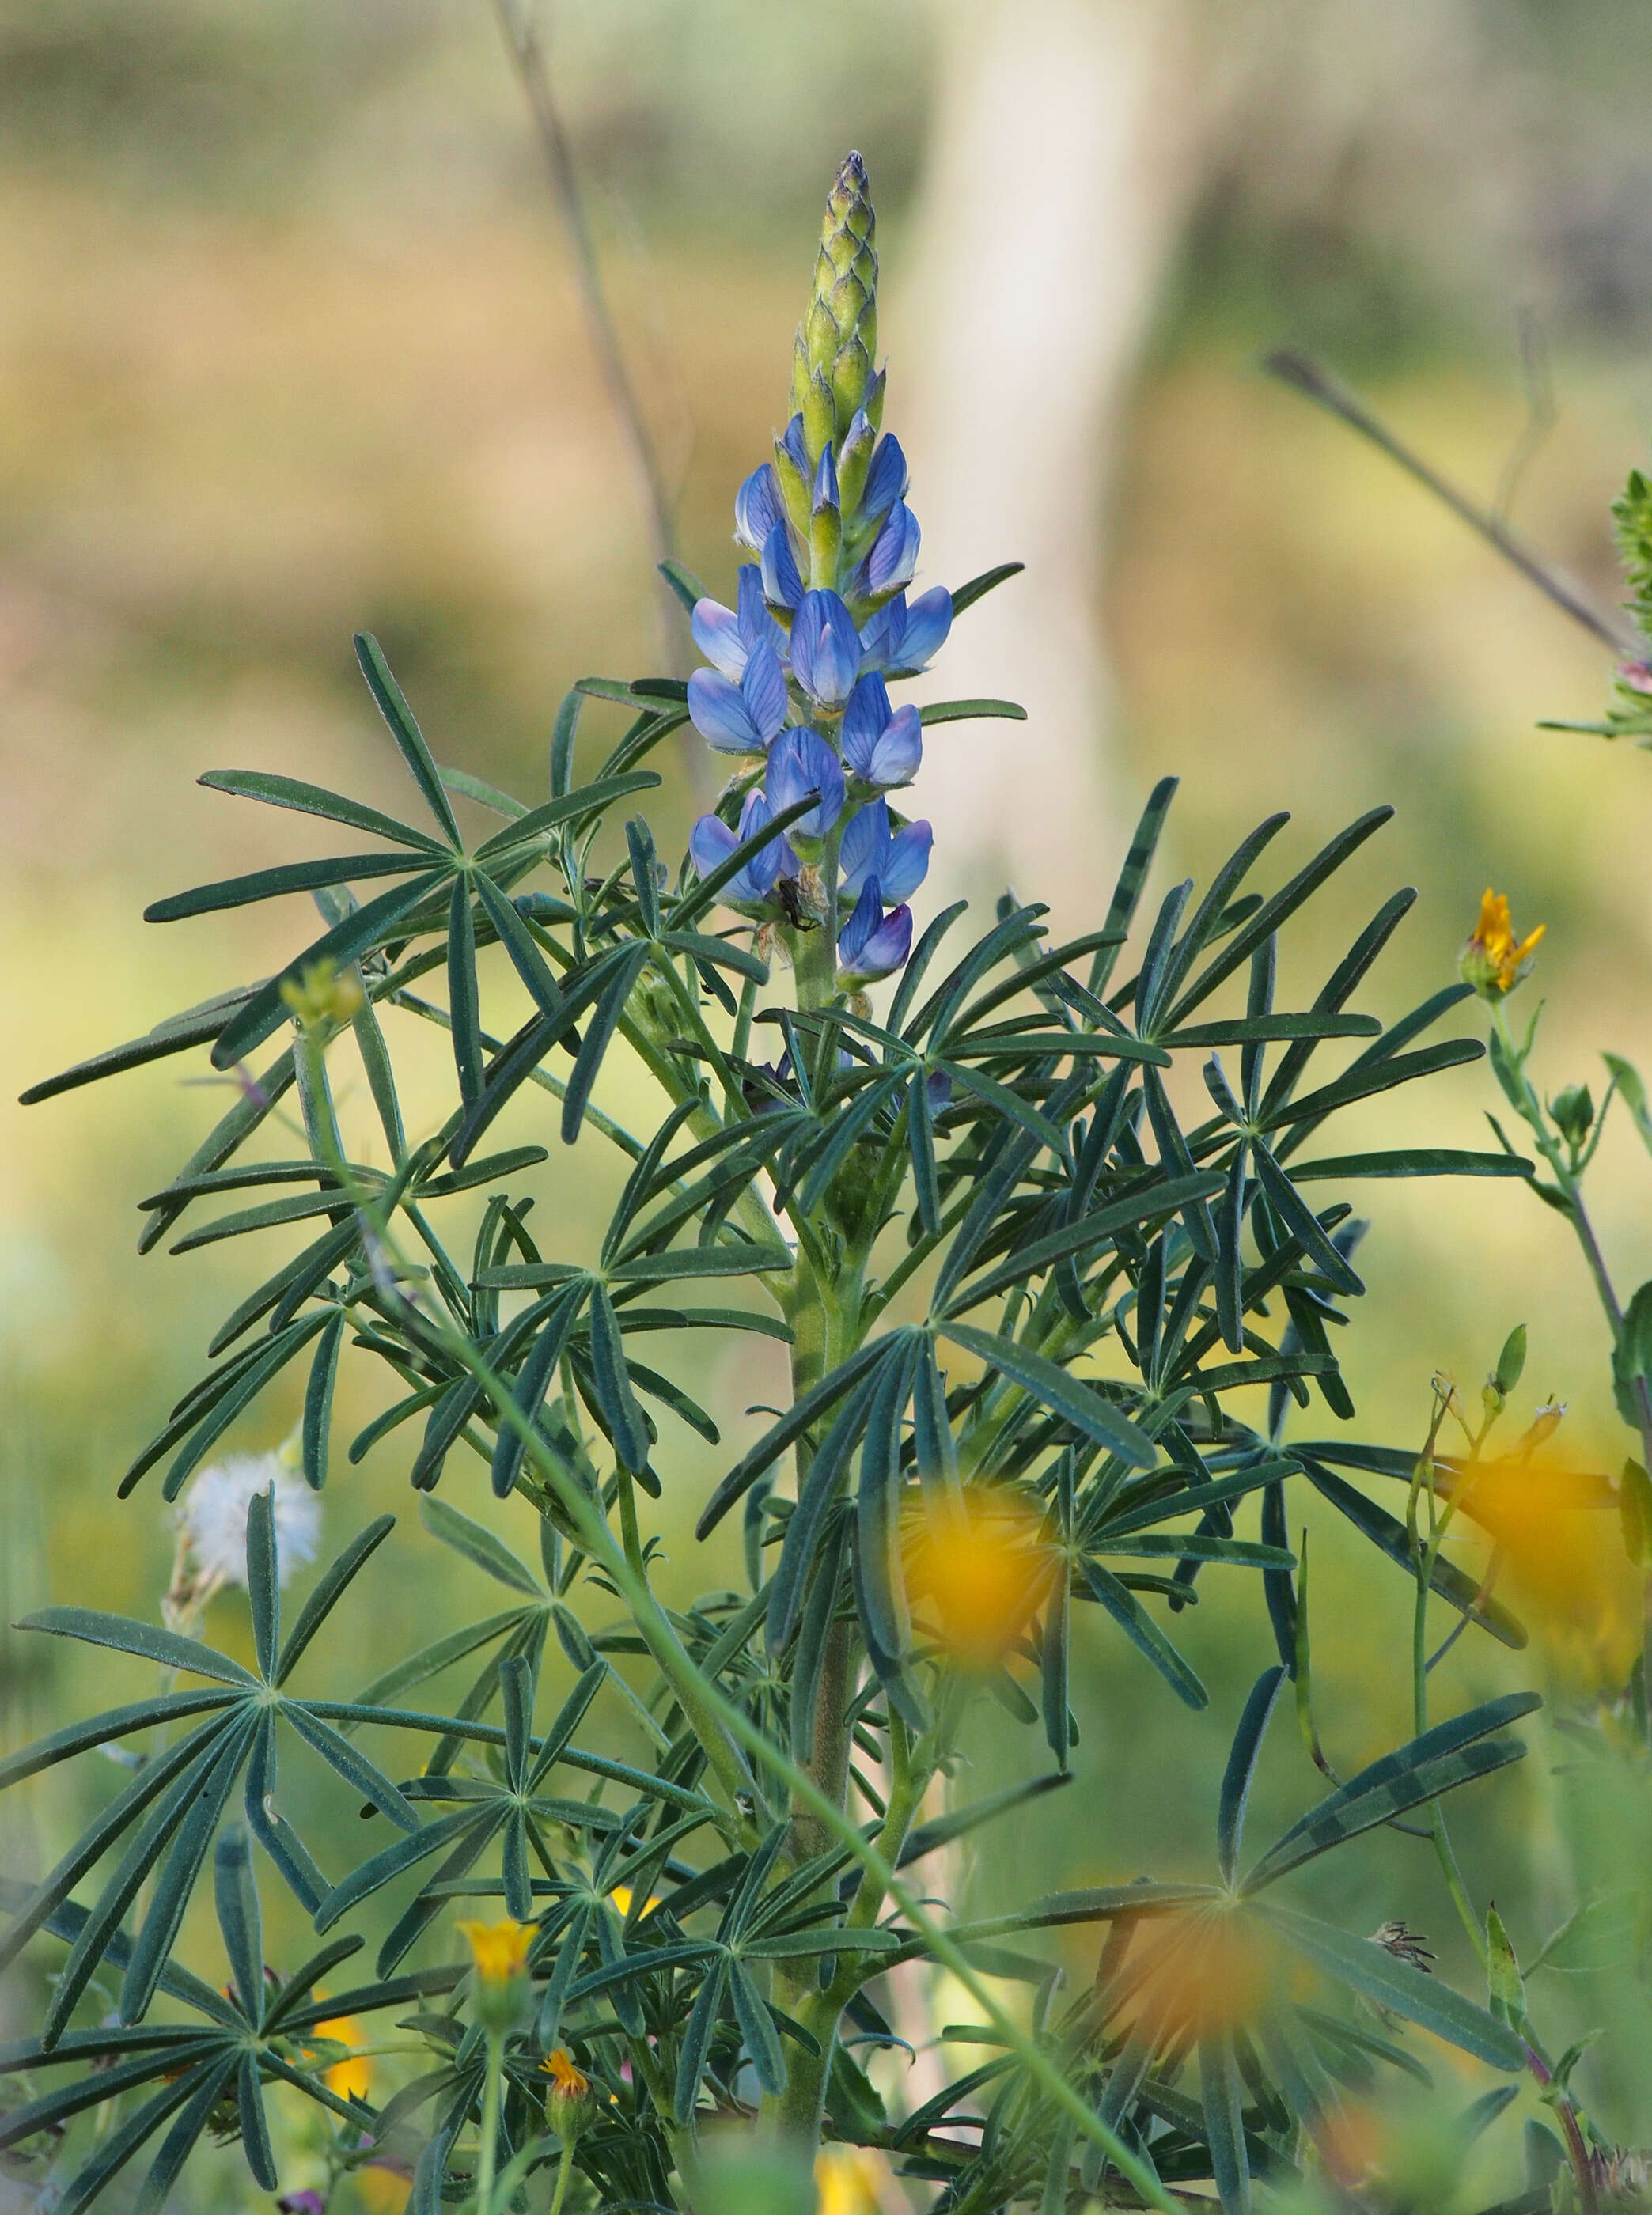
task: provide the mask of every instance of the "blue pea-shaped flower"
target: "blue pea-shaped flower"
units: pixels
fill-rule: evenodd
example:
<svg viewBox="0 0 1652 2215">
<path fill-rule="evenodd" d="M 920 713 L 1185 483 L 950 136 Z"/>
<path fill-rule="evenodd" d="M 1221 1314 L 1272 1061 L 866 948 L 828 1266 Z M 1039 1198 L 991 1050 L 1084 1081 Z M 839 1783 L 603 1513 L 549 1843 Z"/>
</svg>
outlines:
<svg viewBox="0 0 1652 2215">
<path fill-rule="evenodd" d="M 824 838 L 838 819 L 845 801 L 845 783 L 841 766 L 833 751 L 819 734 L 808 727 L 794 727 L 786 729 L 775 741 L 769 752 L 764 788 L 771 811 L 778 814 L 812 795 L 819 795 L 818 804 L 790 825 L 791 835 L 813 842 Z"/>
<path fill-rule="evenodd" d="M 803 594 L 794 615 L 789 637 L 792 672 L 804 691 L 819 708 L 832 713 L 845 704 L 860 671 L 862 653 L 860 637 L 846 604 L 835 591 L 811 591 Z"/>
<path fill-rule="evenodd" d="M 840 930 L 838 940 L 838 982 L 851 989 L 888 975 L 904 965 L 911 950 L 913 927 L 911 909 L 903 903 L 884 916 L 879 881 L 875 877 L 867 880 L 853 911 Z"/>
<path fill-rule="evenodd" d="M 847 899 L 856 899 L 869 881 L 876 880 L 886 900 L 903 903 L 918 889 L 927 872 L 933 838 L 932 827 L 926 819 L 908 823 L 896 831 L 892 829 L 887 802 L 880 797 L 857 813 L 844 831 L 841 845 L 838 882 L 841 893 Z"/>
<path fill-rule="evenodd" d="M 775 812 L 761 790 L 753 790 L 746 797 L 737 832 L 715 815 L 702 816 L 695 824 L 690 839 L 690 852 L 697 869 L 703 879 L 727 862 L 735 850 L 767 827 Z M 795 875 L 801 865 L 784 835 L 776 834 L 748 859 L 722 888 L 722 897 L 730 907 L 765 908 L 777 880 L 783 874 Z"/>
<path fill-rule="evenodd" d="M 687 702 L 695 727 L 715 750 L 735 755 L 763 754 L 785 722 L 788 698 L 784 671 L 773 644 L 759 635 L 746 651 L 738 684 L 717 669 L 697 669 L 687 681 Z"/>
<path fill-rule="evenodd" d="M 922 760 L 921 724 L 918 708 L 909 703 L 894 710 L 883 678 L 870 672 L 857 680 L 845 709 L 841 731 L 844 761 L 863 785 L 884 792 L 910 783 Z"/>
</svg>

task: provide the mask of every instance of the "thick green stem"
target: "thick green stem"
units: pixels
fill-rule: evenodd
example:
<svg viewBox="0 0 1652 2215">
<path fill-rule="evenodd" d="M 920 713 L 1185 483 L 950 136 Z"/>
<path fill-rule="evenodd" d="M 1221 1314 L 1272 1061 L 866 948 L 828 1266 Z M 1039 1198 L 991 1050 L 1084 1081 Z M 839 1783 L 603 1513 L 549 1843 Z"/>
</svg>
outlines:
<svg viewBox="0 0 1652 2215">
<path fill-rule="evenodd" d="M 804 1012 L 830 1006 L 836 986 L 836 959 L 835 936 L 822 927 L 797 933 L 795 977 L 798 1006 Z"/>
<path fill-rule="evenodd" d="M 788 1982 L 792 1997 L 783 2002 L 814 2036 L 820 2049 L 819 2057 L 797 2050 L 789 2058 L 785 2090 L 765 2106 L 766 2118 L 779 2134 L 801 2144 L 818 2143 L 832 2062 L 841 2014 L 864 1977 L 861 1961 L 851 1951 L 851 1960 L 824 1991 L 808 1973 Z M 906 1842 L 925 1782 L 915 1779 L 907 1730 L 898 1715 L 891 1714 L 889 1729 L 891 1783 L 884 1819 L 878 1835 L 877 1851 L 893 1868 Z M 866 1874 L 845 1920 L 845 1931 L 863 1930 L 875 1924 L 885 1900 L 884 1887 Z M 820 1824 L 822 1841 L 830 1838 L 829 1828 Z"/>
</svg>

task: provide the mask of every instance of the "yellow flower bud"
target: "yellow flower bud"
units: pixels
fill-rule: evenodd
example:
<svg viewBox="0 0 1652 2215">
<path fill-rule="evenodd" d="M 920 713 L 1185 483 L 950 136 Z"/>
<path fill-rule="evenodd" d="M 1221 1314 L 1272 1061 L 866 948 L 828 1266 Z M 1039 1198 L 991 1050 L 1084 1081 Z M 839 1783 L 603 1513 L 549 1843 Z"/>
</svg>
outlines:
<svg viewBox="0 0 1652 2215">
<path fill-rule="evenodd" d="M 566 2049 L 558 2046 L 545 2058 L 540 2067 L 552 2080 L 545 2096 L 544 2110 L 547 2125 L 567 2146 L 572 2146 L 593 2117 L 596 2104 L 590 2079 L 579 2069 Z"/>
<path fill-rule="evenodd" d="M 1459 974 L 1483 999 L 1495 1003 L 1514 990 L 1529 971 L 1534 951 L 1547 928 L 1540 923 L 1522 940 L 1515 937 L 1508 897 L 1486 888 L 1475 930 L 1465 944 L 1459 960 Z"/>
<path fill-rule="evenodd" d="M 341 973 L 329 957 L 306 965 L 298 979 L 286 979 L 280 985 L 280 997 L 292 1015 L 308 1031 L 329 1021 L 341 1027 L 352 1020 L 363 1005 L 364 992 L 354 970 Z"/>
</svg>

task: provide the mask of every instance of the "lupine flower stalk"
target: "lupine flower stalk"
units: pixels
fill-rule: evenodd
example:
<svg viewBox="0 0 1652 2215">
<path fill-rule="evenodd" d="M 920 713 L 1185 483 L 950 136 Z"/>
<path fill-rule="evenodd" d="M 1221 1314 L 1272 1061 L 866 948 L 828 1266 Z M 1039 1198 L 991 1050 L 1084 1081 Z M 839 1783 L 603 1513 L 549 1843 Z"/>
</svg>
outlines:
<svg viewBox="0 0 1652 2215">
<path fill-rule="evenodd" d="M 746 862 L 723 889 L 727 903 L 783 945 L 797 969 L 800 1004 L 824 1006 L 839 989 L 854 993 L 905 964 L 913 936 L 909 899 L 927 871 L 930 825 L 892 816 L 885 795 L 911 783 L 923 760 L 918 710 L 891 703 L 887 682 L 920 673 L 946 640 L 953 613 L 949 592 L 937 586 L 907 603 L 922 537 L 906 494 L 906 461 L 894 435 L 880 435 L 886 377 L 875 365 L 877 265 L 875 216 L 862 156 L 849 155 L 828 198 L 811 297 L 795 339 L 789 419 L 768 461 L 747 476 L 734 499 L 735 540 L 757 559 L 740 567 L 734 609 L 703 598 L 693 611 L 692 635 L 709 664 L 689 679 L 692 721 L 711 747 L 739 762 L 716 812 L 696 824 L 690 855 L 703 875 L 789 810 L 815 801 Z"/>
</svg>

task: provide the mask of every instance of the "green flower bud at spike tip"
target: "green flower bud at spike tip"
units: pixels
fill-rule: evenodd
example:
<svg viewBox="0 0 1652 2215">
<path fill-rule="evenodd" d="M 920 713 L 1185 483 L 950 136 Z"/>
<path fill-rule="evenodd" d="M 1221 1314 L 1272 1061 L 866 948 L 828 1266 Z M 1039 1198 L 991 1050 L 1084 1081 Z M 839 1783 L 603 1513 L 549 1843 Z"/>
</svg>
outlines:
<svg viewBox="0 0 1652 2215">
<path fill-rule="evenodd" d="M 814 463 L 827 442 L 839 443 L 858 408 L 868 405 L 874 374 L 876 339 L 876 283 L 875 222 L 863 160 L 853 151 L 844 160 L 826 204 L 811 298 L 795 341 L 792 388 L 792 412 L 803 414 L 808 459 Z"/>
<path fill-rule="evenodd" d="M 811 488 L 782 438 L 774 440 L 774 464 L 786 511 L 794 528 L 801 538 L 809 535 L 811 508 Z M 794 412 L 801 412 L 801 401 Z"/>
</svg>

